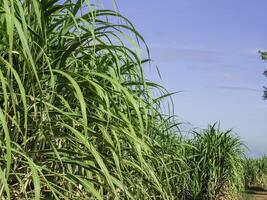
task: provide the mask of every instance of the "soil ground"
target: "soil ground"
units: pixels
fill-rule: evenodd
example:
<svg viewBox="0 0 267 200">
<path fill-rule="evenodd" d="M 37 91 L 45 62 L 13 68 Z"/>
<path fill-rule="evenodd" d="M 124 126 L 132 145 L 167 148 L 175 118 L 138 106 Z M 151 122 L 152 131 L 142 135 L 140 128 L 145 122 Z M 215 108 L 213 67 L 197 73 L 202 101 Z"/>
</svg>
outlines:
<svg viewBox="0 0 267 200">
<path fill-rule="evenodd" d="M 262 188 L 251 188 L 250 190 L 246 191 L 246 199 L 249 200 L 267 200 L 267 190 Z"/>
<path fill-rule="evenodd" d="M 256 192 L 258 193 L 254 194 L 251 194 L 247 195 L 247 200 L 267 200 L 267 193 Z"/>
</svg>

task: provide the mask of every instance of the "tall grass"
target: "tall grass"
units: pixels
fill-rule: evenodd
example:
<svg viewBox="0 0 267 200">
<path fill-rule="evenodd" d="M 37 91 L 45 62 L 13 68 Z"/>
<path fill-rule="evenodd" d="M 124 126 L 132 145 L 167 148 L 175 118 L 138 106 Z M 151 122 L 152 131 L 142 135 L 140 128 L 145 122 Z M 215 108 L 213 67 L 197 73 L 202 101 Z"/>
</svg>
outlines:
<svg viewBox="0 0 267 200">
<path fill-rule="evenodd" d="M 146 47 L 144 39 L 135 29 L 131 22 L 116 11 L 99 9 L 88 0 L 67 1 L 53 0 L 0 0 L 0 147 L 1 151 L 0 166 L 0 199 L 176 199 L 216 198 L 222 191 L 231 194 L 236 191 L 241 181 L 239 175 L 240 171 L 241 143 L 228 133 L 222 133 L 212 127 L 189 142 L 179 135 L 179 127 L 170 115 L 165 115 L 160 112 L 162 99 L 170 95 L 160 85 L 147 81 L 143 72 L 143 65 L 150 60 L 141 58 L 140 47 Z M 163 96 L 152 97 L 153 90 L 159 90 Z"/>
<path fill-rule="evenodd" d="M 217 199 L 226 198 L 235 199 L 239 197 L 244 188 L 244 176 L 243 172 L 244 150 L 243 145 L 240 140 L 240 139 L 236 137 L 229 131 L 224 132 L 219 130 L 215 124 L 200 132 L 201 133 L 195 132 L 195 137 L 190 142 L 194 147 L 189 149 L 189 154 L 188 163 L 191 170 L 190 177 L 191 184 L 188 193 L 190 199 Z"/>
<path fill-rule="evenodd" d="M 130 199 L 141 197 L 161 196 L 168 198 L 150 163 L 151 149 L 153 142 L 148 136 L 160 123 L 160 114 L 155 109 L 155 102 L 150 96 L 148 88 L 157 85 L 145 81 L 141 65 L 149 60 L 141 60 L 140 52 L 136 51 L 139 42 L 144 42 L 142 37 L 135 29 L 129 21 L 118 13 L 110 10 L 99 10 L 88 1 L 27 0 L 23 1 L 15 0 L 2 0 L 0 6 L 0 67 L 1 93 L 0 100 L 1 142 L 0 195 L 2 199 L 37 199 L 41 198 L 52 199 L 103 199 L 119 199 L 123 198 Z M 122 23 L 116 24 L 119 19 Z M 132 47 L 125 44 L 131 43 Z M 128 37 L 132 33 L 133 38 Z"/>
<path fill-rule="evenodd" d="M 248 188 L 253 187 L 257 187 L 266 188 L 267 186 L 267 157 L 265 156 L 261 157 L 263 158 L 253 159 L 247 159 L 245 165 L 245 173 L 246 187 Z"/>
</svg>

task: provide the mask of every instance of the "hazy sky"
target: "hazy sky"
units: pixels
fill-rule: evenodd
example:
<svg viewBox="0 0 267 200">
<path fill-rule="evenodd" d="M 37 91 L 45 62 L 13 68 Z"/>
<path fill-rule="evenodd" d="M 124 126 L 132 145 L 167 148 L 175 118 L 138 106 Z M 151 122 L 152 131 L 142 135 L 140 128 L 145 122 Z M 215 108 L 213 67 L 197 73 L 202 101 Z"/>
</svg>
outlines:
<svg viewBox="0 0 267 200">
<path fill-rule="evenodd" d="M 267 101 L 262 101 L 262 88 L 267 81 L 262 74 L 267 64 L 261 60 L 257 50 L 267 49 L 267 29 L 266 25 L 267 13 L 267 0 L 261 0 L 168 0 L 164 1 L 154 0 L 117 0 L 120 12 L 131 20 L 139 31 L 145 38 L 149 46 L 154 63 L 159 67 L 163 79 L 162 84 L 171 92 L 184 90 L 184 92 L 174 95 L 175 112 L 182 120 L 192 123 L 195 127 L 204 128 L 209 124 L 220 120 L 222 129 L 232 128 L 243 140 L 249 148 L 251 156 L 259 156 L 267 153 Z M 146 70 L 150 79 L 156 80 L 156 74 L 151 70 Z"/>
</svg>

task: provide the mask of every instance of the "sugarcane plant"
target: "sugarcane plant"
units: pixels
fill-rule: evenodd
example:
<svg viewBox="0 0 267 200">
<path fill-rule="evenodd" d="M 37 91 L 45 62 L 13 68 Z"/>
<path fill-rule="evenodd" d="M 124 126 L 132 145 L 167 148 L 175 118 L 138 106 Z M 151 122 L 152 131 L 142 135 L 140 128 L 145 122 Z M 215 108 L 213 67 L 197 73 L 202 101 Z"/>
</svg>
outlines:
<svg viewBox="0 0 267 200">
<path fill-rule="evenodd" d="M 1 150 L 0 167 L 0 199 L 121 199 L 148 198 L 152 196 L 160 196 L 167 199 L 167 193 L 158 178 L 149 161 L 154 143 L 149 136 L 155 130 L 163 130 L 168 128 L 164 124 L 163 118 L 156 108 L 160 105 L 159 99 L 152 99 L 150 88 L 157 88 L 164 93 L 164 89 L 155 84 L 145 80 L 142 65 L 150 60 L 141 58 L 140 47 L 146 47 L 144 39 L 135 29 L 131 22 L 116 11 L 103 9 L 87 0 L 70 1 L 48 0 L 0 0 L 0 103 L 0 146 Z"/>
<path fill-rule="evenodd" d="M 240 139 L 234 135 L 231 130 L 225 131 L 221 131 L 218 125 L 214 124 L 202 131 L 193 133 L 194 137 L 190 142 L 193 146 L 193 148 L 189 148 L 187 155 L 189 155 L 188 162 L 189 168 L 191 169 L 190 176 L 191 187 L 188 193 L 190 199 L 204 200 L 215 199 L 238 199 L 241 193 L 244 189 L 244 160 L 245 156 L 244 151 L 244 147 Z"/>
<path fill-rule="evenodd" d="M 260 158 L 249 158 L 246 160 L 245 167 L 245 179 L 246 187 L 247 189 L 254 188 L 263 189 L 267 188 L 267 157 L 265 156 L 264 156 Z"/>
<path fill-rule="evenodd" d="M 129 20 L 120 14 L 116 8 L 109 10 L 105 9 L 99 4 L 94 4 L 88 0 L 0 0 L 0 165 L 0 199 L 74 199 L 168 199 L 172 200 L 215 199 L 228 196 L 236 196 L 242 186 L 242 142 L 229 132 L 222 132 L 213 126 L 196 135 L 192 140 L 180 134 L 179 125 L 172 113 L 163 109 L 162 104 L 171 95 L 162 86 L 146 79 L 143 68 L 150 63 L 149 51 L 144 39 Z"/>
</svg>

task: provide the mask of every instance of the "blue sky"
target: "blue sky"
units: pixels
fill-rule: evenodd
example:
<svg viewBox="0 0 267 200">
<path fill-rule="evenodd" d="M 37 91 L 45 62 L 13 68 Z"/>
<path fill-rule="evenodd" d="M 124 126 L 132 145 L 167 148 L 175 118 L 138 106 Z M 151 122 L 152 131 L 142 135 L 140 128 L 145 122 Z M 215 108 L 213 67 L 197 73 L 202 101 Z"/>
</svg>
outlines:
<svg viewBox="0 0 267 200">
<path fill-rule="evenodd" d="M 170 0 L 166 1 L 150 0 L 116 0 L 121 13 L 132 21 L 138 30 L 145 38 L 149 46 L 154 63 L 160 70 L 163 79 L 161 83 L 171 92 L 184 91 L 173 96 L 175 108 L 175 113 L 181 120 L 191 122 L 194 127 L 205 128 L 207 124 L 220 121 L 222 129 L 233 128 L 235 133 L 239 135 L 248 146 L 250 156 L 259 156 L 267 153 L 267 133 L 266 129 L 267 115 L 267 101 L 262 101 L 262 87 L 267 81 L 262 74 L 267 64 L 260 59 L 258 51 L 267 49 L 267 30 L 266 26 L 267 10 L 267 0 L 204 0 L 200 1 L 192 0 Z M 154 70 L 146 70 L 148 77 L 153 80 L 159 80 Z"/>
</svg>

